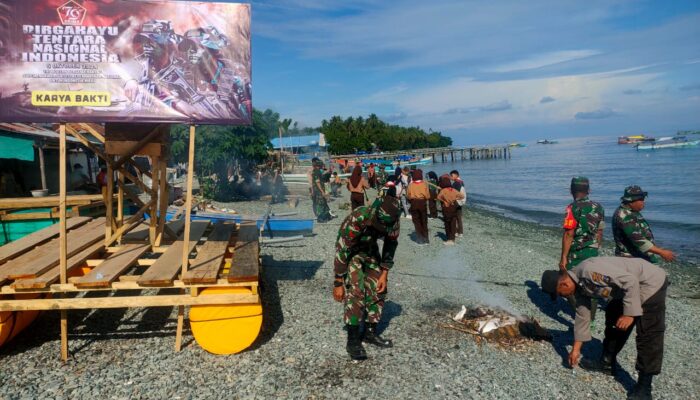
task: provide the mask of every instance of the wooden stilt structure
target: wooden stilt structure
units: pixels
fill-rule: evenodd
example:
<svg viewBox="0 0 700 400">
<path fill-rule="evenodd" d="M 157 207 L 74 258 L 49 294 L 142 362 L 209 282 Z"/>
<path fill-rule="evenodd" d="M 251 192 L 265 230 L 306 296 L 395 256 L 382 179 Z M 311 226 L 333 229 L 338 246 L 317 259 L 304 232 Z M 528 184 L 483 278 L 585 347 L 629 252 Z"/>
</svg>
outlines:
<svg viewBox="0 0 700 400">
<path fill-rule="evenodd" d="M 59 128 L 60 142 L 60 158 L 59 227 L 45 229 L 0 249 L 0 311 L 36 314 L 36 310 L 60 310 L 61 359 L 68 360 L 68 310 L 131 307 L 177 307 L 176 350 L 180 351 L 186 314 L 185 306 L 190 306 L 190 321 L 195 339 L 205 350 L 218 354 L 231 354 L 245 349 L 256 339 L 262 323 L 262 308 L 258 294 L 259 248 L 257 229 L 245 225 L 219 224 L 213 226 L 207 221 L 191 222 L 196 128 L 190 125 L 187 183 L 184 220 L 165 222 L 168 203 L 167 158 L 168 126 L 107 126 L 104 132 L 91 124 L 61 124 Z M 66 134 L 71 134 L 107 164 L 106 207 L 105 218 L 75 220 L 67 217 Z M 126 289 L 148 289 L 174 288 L 181 293 L 149 295 L 117 292 Z M 150 172 L 134 161 L 133 155 L 147 155 L 151 161 Z M 151 199 L 144 200 L 127 186 L 127 180 Z M 131 200 L 138 210 L 129 214 L 124 206 L 125 199 Z M 0 347 L 12 338 L 3 334 L 6 326 L 0 325 Z M 90 134 L 104 145 L 104 150 L 88 139 Z M 151 177 L 150 186 L 143 181 L 143 177 Z M 90 292 L 97 296 L 82 296 Z"/>
</svg>

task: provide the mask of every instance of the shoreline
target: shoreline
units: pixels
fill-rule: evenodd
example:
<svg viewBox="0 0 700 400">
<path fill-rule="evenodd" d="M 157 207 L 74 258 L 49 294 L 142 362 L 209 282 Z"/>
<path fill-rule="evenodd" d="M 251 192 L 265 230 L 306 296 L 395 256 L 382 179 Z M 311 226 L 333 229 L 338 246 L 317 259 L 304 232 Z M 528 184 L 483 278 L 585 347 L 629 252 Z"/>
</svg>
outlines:
<svg viewBox="0 0 700 400">
<path fill-rule="evenodd" d="M 339 218 L 314 226 L 314 235 L 300 241 L 265 246 L 260 250 L 263 263 L 263 330 L 252 348 L 233 356 L 213 356 L 197 346 L 186 327 L 183 352 L 172 352 L 177 309 L 140 309 L 70 312 L 69 332 L 72 360 L 64 366 L 59 359 L 58 312 L 44 313 L 33 326 L 0 351 L 2 361 L 0 398 L 82 398 L 87 397 L 140 398 L 352 398 L 365 397 L 395 399 L 434 398 L 539 398 L 552 399 L 600 397 L 621 399 L 634 382 L 634 344 L 632 338 L 619 357 L 625 373 L 616 378 L 565 368 L 564 357 L 571 340 L 571 318 L 562 299 L 554 305 L 537 287 L 541 270 L 555 268 L 561 242 L 557 230 L 471 208 L 465 210 L 465 235 L 456 246 L 445 247 L 435 235 L 444 231 L 440 220 L 429 220 L 431 245 L 418 247 L 410 238 L 414 225 L 403 217 L 395 265 L 389 275 L 389 292 L 380 329 L 396 343 L 393 349 L 366 348 L 370 359 L 361 363 L 350 362 L 346 354 L 341 305 L 331 299 L 334 244 L 339 224 L 348 211 L 337 208 L 349 200 L 344 190 L 342 198 L 329 203 Z M 672 399 L 697 399 L 700 388 L 692 366 L 700 364 L 700 355 L 687 349 L 698 342 L 696 332 L 700 322 L 700 300 L 670 296 L 667 302 L 667 328 L 664 370 L 654 382 L 654 395 Z M 553 334 L 553 342 L 534 342 L 517 352 L 487 344 L 479 344 L 469 335 L 439 327 L 464 304 L 497 306 L 534 317 Z M 262 200 L 223 204 L 243 214 L 258 213 L 268 208 Z M 598 312 L 594 341 L 584 347 L 583 356 L 596 356 L 602 338 L 603 312 Z M 307 196 L 293 209 L 286 203 L 273 206 L 275 212 L 297 211 L 300 217 L 311 217 L 311 203 Z M 671 293 L 676 294 L 679 286 L 674 284 Z"/>
</svg>

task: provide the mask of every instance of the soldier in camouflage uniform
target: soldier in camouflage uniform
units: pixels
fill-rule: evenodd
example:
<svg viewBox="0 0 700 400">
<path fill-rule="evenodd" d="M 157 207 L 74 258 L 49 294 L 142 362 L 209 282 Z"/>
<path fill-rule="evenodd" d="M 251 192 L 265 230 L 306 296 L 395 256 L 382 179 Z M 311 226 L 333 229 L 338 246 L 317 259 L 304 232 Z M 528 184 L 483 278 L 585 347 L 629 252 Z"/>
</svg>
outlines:
<svg viewBox="0 0 700 400">
<path fill-rule="evenodd" d="M 330 211 L 326 198 L 322 167 L 323 167 L 323 162 L 317 159 L 313 163 L 313 169 L 311 175 L 311 195 L 315 214 L 318 222 L 326 222 L 332 219 L 333 216 Z"/>
<path fill-rule="evenodd" d="M 590 191 L 588 178 L 580 176 L 572 178 L 570 188 L 574 201 L 567 206 L 563 226 L 564 232 L 562 240 L 562 248 L 559 268 L 564 271 L 569 270 L 588 258 L 597 256 L 601 244 L 604 225 L 604 209 L 599 203 L 592 201 L 588 198 Z"/>
<path fill-rule="evenodd" d="M 626 257 L 635 257 L 642 258 L 655 264 L 659 264 L 662 258 L 667 261 L 674 261 L 675 255 L 672 251 L 656 246 L 653 234 L 647 222 L 642 215 L 641 212 L 645 205 L 645 198 L 649 194 L 636 185 L 627 187 L 621 200 L 621 204 L 614 213 L 613 220 L 613 233 L 616 246 L 615 251 L 615 256 Z"/>
<path fill-rule="evenodd" d="M 392 268 L 394 255 L 398 244 L 399 225 L 399 209 L 398 200 L 390 193 L 383 198 L 375 200 L 371 205 L 358 207 L 344 220 L 339 229 L 336 245 L 336 256 L 334 262 L 335 277 L 333 294 L 336 301 L 344 301 L 344 321 L 348 331 L 347 352 L 353 360 L 363 360 L 367 358 L 362 341 L 381 347 L 392 347 L 392 342 L 381 337 L 377 332 L 377 325 L 381 318 L 386 292 L 388 271 Z M 360 332 L 360 323 L 364 318 L 365 330 L 364 337 Z M 376 241 L 383 238 L 383 246 L 381 252 Z"/>
</svg>

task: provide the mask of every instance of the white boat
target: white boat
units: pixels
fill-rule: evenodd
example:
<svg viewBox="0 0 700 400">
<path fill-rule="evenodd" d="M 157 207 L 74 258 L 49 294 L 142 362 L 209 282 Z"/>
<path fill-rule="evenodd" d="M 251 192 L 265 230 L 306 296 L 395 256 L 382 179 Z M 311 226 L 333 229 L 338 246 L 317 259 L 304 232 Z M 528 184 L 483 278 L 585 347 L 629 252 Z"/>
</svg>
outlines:
<svg viewBox="0 0 700 400">
<path fill-rule="evenodd" d="M 638 150 L 652 150 L 666 148 L 677 148 L 695 146 L 700 144 L 700 140 L 689 140 L 684 136 L 674 136 L 676 137 L 664 138 L 666 140 L 658 140 L 651 142 L 640 143 L 635 146 Z"/>
</svg>

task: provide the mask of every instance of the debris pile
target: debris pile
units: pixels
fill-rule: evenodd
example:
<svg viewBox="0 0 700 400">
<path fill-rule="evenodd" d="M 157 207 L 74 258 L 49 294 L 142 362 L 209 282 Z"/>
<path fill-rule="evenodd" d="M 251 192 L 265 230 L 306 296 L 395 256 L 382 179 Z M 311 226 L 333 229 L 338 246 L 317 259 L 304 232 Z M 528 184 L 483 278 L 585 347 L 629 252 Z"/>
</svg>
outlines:
<svg viewBox="0 0 700 400">
<path fill-rule="evenodd" d="M 515 316 L 503 310 L 480 307 L 468 308 L 463 305 L 461 311 L 451 318 L 450 323 L 439 324 L 444 327 L 473 335 L 478 344 L 484 341 L 494 343 L 508 348 L 518 347 L 534 340 L 538 341 L 543 340 L 551 341 L 551 335 L 546 329 L 542 328 L 534 318 L 521 316 Z"/>
</svg>

